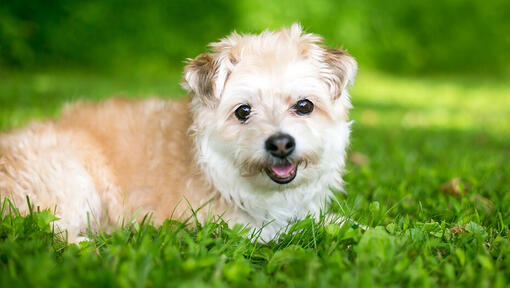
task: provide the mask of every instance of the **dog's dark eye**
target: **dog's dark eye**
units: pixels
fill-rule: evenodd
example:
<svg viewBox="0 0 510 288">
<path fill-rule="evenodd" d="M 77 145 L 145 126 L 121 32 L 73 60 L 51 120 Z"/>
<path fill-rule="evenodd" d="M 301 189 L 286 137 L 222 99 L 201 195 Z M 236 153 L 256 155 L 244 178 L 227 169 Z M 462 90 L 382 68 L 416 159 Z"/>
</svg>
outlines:
<svg viewBox="0 0 510 288">
<path fill-rule="evenodd" d="M 247 120 L 251 112 L 251 108 L 250 106 L 245 104 L 238 107 L 235 111 L 235 115 L 239 120 L 244 122 L 245 121 Z"/>
<path fill-rule="evenodd" d="M 307 99 L 302 99 L 304 100 L 299 100 L 294 106 L 294 108 L 297 114 L 300 115 L 306 115 L 310 114 L 313 110 L 314 108 L 314 104 L 310 101 Z"/>
</svg>

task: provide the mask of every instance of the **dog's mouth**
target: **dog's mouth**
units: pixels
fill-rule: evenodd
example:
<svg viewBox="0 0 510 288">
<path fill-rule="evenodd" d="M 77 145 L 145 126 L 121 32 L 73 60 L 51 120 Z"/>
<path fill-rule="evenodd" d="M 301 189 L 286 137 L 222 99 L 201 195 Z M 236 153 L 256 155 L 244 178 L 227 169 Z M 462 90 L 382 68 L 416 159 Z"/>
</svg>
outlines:
<svg viewBox="0 0 510 288">
<path fill-rule="evenodd" d="M 268 176 L 275 182 L 279 184 L 286 184 L 290 182 L 296 177 L 297 171 L 297 167 L 296 163 L 284 163 L 282 164 L 277 164 L 266 167 L 265 170 Z"/>
</svg>

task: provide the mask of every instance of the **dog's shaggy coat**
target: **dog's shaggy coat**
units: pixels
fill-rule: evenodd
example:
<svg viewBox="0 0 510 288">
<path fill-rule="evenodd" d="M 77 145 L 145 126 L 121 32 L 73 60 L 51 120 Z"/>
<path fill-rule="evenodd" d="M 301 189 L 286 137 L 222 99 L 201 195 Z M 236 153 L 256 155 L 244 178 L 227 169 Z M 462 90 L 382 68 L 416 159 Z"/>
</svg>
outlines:
<svg viewBox="0 0 510 288">
<path fill-rule="evenodd" d="M 220 215 L 231 224 L 247 224 L 254 228 L 264 227 L 261 235 L 263 240 L 269 240 L 290 223 L 309 214 L 316 215 L 325 208 L 332 196 L 331 188 L 341 189 L 341 177 L 349 135 L 348 111 L 351 107 L 347 88 L 353 81 L 357 68 L 355 60 L 343 50 L 323 48 L 320 36 L 304 33 L 297 24 L 274 32 L 267 31 L 257 35 L 241 35 L 234 33 L 211 46 L 212 51 L 191 59 L 185 69 L 183 87 L 188 90 L 191 100 L 176 101 L 150 100 L 108 100 L 97 105 L 77 103 L 65 109 L 61 118 L 51 122 L 32 124 L 28 127 L 0 136 L 0 196 L 9 198 L 26 213 L 26 196 L 37 206 L 56 209 L 58 228 L 69 230 L 69 241 L 77 241 L 87 227 L 88 217 L 103 227 L 113 227 L 123 219 L 153 213 L 153 220 L 160 224 L 165 218 L 183 219 L 190 216 L 191 208 L 196 209 L 201 220 L 212 215 Z M 295 139 L 295 151 L 283 160 L 271 156 L 264 147 L 265 140 L 277 133 L 286 133 Z M 264 171 L 274 171 L 276 165 L 286 165 L 294 169 L 295 179 L 286 184 L 275 183 Z M 314 104 L 314 110 L 308 115 L 297 114 L 295 103 L 305 99 Z M 251 107 L 249 119 L 241 121 L 234 115 L 241 104 Z"/>
</svg>

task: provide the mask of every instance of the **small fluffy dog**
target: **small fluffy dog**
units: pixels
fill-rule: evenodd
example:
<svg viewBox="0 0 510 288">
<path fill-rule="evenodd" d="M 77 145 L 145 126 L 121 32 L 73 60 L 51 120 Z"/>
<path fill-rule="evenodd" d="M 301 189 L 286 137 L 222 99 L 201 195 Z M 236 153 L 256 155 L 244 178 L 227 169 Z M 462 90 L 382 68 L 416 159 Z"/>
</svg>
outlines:
<svg viewBox="0 0 510 288">
<path fill-rule="evenodd" d="M 290 223 L 325 209 L 333 196 L 331 188 L 341 189 L 345 155 L 350 133 L 348 112 L 351 107 L 348 90 L 357 72 L 357 63 L 345 50 L 324 48 L 320 35 L 306 34 L 298 24 L 274 32 L 266 31 L 258 35 L 240 35 L 236 33 L 210 45 L 212 51 L 191 59 L 185 68 L 183 86 L 191 96 L 189 101 L 142 100 L 138 101 L 109 100 L 96 105 L 78 103 L 64 109 L 61 119 L 50 122 L 32 124 L 28 127 L 0 136 L 0 196 L 10 198 L 22 212 L 27 213 L 26 195 L 37 207 L 56 209 L 58 228 L 67 230 L 70 241 L 76 242 L 87 228 L 89 220 L 105 227 L 114 227 L 120 220 L 151 213 L 156 224 L 168 218 L 182 220 L 191 216 L 191 209 L 198 210 L 199 221 L 214 215 L 223 217 L 230 224 L 245 224 L 253 228 L 263 228 L 260 235 L 263 241 L 271 240 Z"/>
</svg>

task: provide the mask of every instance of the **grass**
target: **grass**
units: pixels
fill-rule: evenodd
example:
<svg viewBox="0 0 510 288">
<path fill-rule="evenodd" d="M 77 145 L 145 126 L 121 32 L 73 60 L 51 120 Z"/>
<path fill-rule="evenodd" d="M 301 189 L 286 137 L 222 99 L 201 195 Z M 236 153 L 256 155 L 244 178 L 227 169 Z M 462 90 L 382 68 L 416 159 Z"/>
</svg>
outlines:
<svg viewBox="0 0 510 288">
<path fill-rule="evenodd" d="M 181 223 L 168 221 L 160 227 L 151 226 L 148 221 L 130 224 L 111 233 L 94 236 L 94 243 L 83 242 L 79 245 L 66 245 L 50 228 L 54 218 L 49 211 L 35 211 L 24 218 L 8 212 L 9 201 L 0 202 L 0 287 L 104 287 L 109 286 L 132 287 L 158 286 L 181 287 L 253 287 L 422 286 L 426 287 L 457 286 L 507 287 L 510 282 L 510 128 L 510 85 L 495 81 L 464 77 L 454 78 L 406 78 L 362 71 L 352 93 L 354 121 L 345 195 L 341 193 L 332 208 L 372 227 L 366 232 L 355 226 L 336 226 L 304 220 L 292 227 L 294 232 L 282 236 L 279 241 L 265 245 L 251 243 L 240 226 L 230 230 L 222 221 L 205 223 L 196 229 L 188 229 Z M 22 126 L 31 118 L 39 119 L 57 116 L 61 105 L 67 101 L 86 98 L 95 100 L 121 93 L 129 97 L 151 94 L 172 98 L 182 94 L 177 84 L 180 77 L 176 74 L 162 79 L 118 79 L 114 77 L 61 72 L 29 73 L 11 71 L 0 74 L 0 130 Z"/>
</svg>

